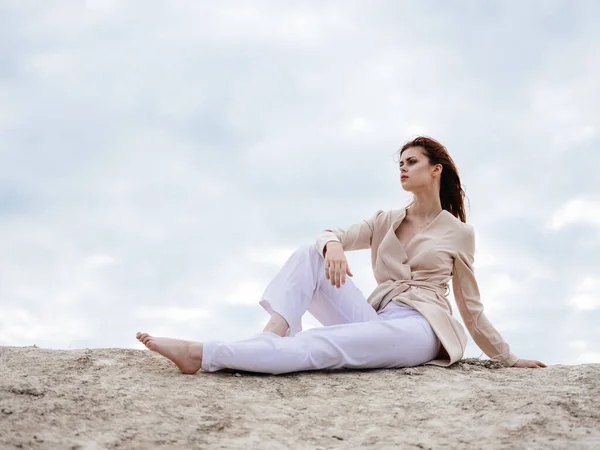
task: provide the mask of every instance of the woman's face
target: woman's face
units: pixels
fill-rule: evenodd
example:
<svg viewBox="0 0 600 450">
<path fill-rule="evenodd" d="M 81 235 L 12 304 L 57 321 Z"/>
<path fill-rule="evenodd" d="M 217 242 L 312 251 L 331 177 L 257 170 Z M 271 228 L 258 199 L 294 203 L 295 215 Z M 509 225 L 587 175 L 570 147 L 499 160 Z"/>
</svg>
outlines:
<svg viewBox="0 0 600 450">
<path fill-rule="evenodd" d="M 407 191 L 413 191 L 420 190 L 431 187 L 435 179 L 436 169 L 436 165 L 431 165 L 423 152 L 425 150 L 421 147 L 410 147 L 404 151 L 401 155 L 399 164 L 400 168 L 400 177 L 402 188 Z"/>
</svg>

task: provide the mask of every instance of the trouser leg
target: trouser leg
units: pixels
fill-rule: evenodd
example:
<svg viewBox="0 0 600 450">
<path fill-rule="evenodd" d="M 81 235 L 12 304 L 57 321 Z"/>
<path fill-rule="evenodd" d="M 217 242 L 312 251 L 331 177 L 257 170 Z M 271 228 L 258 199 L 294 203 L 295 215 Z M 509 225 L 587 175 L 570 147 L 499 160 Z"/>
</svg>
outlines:
<svg viewBox="0 0 600 450">
<path fill-rule="evenodd" d="M 300 332 L 292 337 L 281 337 L 269 332 L 263 332 L 250 339 L 230 343 L 211 341 L 205 343 L 202 367 L 203 371 L 217 371 L 225 368 L 256 372 L 276 374 L 309 370 L 349 368 L 356 369 L 412 367 L 434 359 L 438 352 L 440 343 L 425 318 L 412 309 L 406 308 L 398 308 L 398 313 L 392 316 L 372 321 L 341 324 L 315 328 Z"/>
<path fill-rule="evenodd" d="M 367 302 L 365 297 L 348 276 L 345 284 L 339 288 L 331 285 L 331 281 L 325 277 L 324 260 L 313 245 L 305 245 L 296 250 L 288 259 L 276 275 L 267 286 L 259 303 L 270 314 L 277 312 L 287 321 L 290 327 L 288 333 L 290 337 L 302 331 L 302 317 L 307 310 L 324 325 L 329 325 L 368 321 L 377 319 L 377 313 Z"/>
</svg>

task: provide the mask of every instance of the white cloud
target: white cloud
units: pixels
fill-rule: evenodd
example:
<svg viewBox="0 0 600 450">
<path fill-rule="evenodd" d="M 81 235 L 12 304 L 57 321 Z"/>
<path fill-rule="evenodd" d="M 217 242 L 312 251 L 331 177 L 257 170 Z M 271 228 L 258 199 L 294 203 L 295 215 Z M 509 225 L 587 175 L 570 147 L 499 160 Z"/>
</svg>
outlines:
<svg viewBox="0 0 600 450">
<path fill-rule="evenodd" d="M 260 298 L 264 290 L 264 286 L 260 283 L 255 281 L 248 281 L 236 282 L 234 281 L 231 285 L 230 294 L 225 297 L 225 301 L 232 304 L 239 304 L 256 305 Z M 237 278 L 238 274 L 232 274 L 232 278 Z"/>
<path fill-rule="evenodd" d="M 576 341 L 572 341 L 568 342 L 569 347 L 581 350 L 587 348 L 589 344 L 585 341 L 577 340 Z"/>
<path fill-rule="evenodd" d="M 0 345 L 18 346 L 27 345 L 37 345 L 43 347 L 65 347 L 75 338 L 89 338 L 91 330 L 89 326 L 90 318 L 80 315 L 73 317 L 73 314 L 66 315 L 64 309 L 50 317 L 42 317 L 37 311 L 18 308 L 4 307 L 0 306 Z"/>
<path fill-rule="evenodd" d="M 580 311 L 588 311 L 600 308 L 600 297 L 599 293 L 600 285 L 600 279 L 589 276 L 585 276 L 577 287 L 572 297 L 568 300 L 568 304 Z"/>
<path fill-rule="evenodd" d="M 579 355 L 575 358 L 574 364 L 597 364 L 600 359 L 600 352 L 586 352 Z"/>
<path fill-rule="evenodd" d="M 600 201 L 586 198 L 576 198 L 568 201 L 552 214 L 548 226 L 551 230 L 559 230 L 564 227 L 576 223 L 580 223 L 591 224 L 600 227 Z"/>
<path fill-rule="evenodd" d="M 115 258 L 110 255 L 102 254 L 95 254 L 87 257 L 85 262 L 89 267 L 96 268 L 100 268 L 114 264 L 116 262 Z"/>
<path fill-rule="evenodd" d="M 202 308 L 191 308 L 169 307 L 154 307 L 142 306 L 135 309 L 134 316 L 140 319 L 154 319 L 164 321 L 170 321 L 179 322 L 204 318 L 211 317 L 211 314 L 209 310 Z"/>
<path fill-rule="evenodd" d="M 244 259 L 244 263 L 247 264 L 259 263 L 279 267 L 283 265 L 296 249 L 292 247 L 276 247 L 266 245 L 259 247 L 250 247 L 245 250 Z"/>
</svg>

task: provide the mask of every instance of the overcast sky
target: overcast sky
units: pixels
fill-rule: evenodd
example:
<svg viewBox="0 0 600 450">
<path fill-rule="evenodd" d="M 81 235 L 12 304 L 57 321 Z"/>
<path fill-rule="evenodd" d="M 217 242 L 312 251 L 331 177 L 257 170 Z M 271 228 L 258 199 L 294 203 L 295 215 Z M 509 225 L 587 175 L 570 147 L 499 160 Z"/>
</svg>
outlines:
<svg viewBox="0 0 600 450">
<path fill-rule="evenodd" d="M 467 220 L 476 230 L 475 268 L 486 314 L 518 357 L 553 364 L 600 363 L 600 52 L 600 4 L 595 1 L 460 2 L 422 1 L 312 1 L 128 2 L 103 0 L 38 2 L 1 0 L 0 5 L 0 345 L 65 348 L 144 347 L 134 339 L 137 331 L 201 341 L 243 339 L 261 331 L 269 316 L 257 303 L 265 287 L 297 246 L 314 243 L 319 230 L 360 222 L 377 211 L 404 208 L 411 197 L 399 184 L 396 151 L 408 140 L 424 133 L 443 142 L 456 162 L 467 197 Z M 367 297 L 375 287 L 368 250 L 346 253 L 355 282 Z M 465 357 L 485 357 L 470 337 Z M 313 317 L 305 317 L 306 328 L 319 325 Z M 455 316 L 463 323 L 450 293 Z"/>
</svg>

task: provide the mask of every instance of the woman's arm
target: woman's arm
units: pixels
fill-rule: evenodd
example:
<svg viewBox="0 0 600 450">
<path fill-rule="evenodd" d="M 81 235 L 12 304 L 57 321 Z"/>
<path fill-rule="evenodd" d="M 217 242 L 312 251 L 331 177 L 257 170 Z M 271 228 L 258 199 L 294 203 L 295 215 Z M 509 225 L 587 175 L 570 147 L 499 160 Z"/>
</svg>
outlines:
<svg viewBox="0 0 600 450">
<path fill-rule="evenodd" d="M 475 247 L 475 233 L 473 228 L 467 225 L 464 233 L 459 241 L 457 253 L 454 262 L 452 283 L 453 287 L 453 292 L 458 309 L 469 332 L 476 344 L 485 352 L 488 357 L 501 361 L 507 367 L 513 366 L 519 358 L 510 351 L 510 347 L 503 339 L 484 314 L 484 308 L 480 298 L 480 294 L 473 267 Z"/>
<path fill-rule="evenodd" d="M 327 229 L 320 232 L 317 236 L 316 243 L 316 247 L 319 253 L 324 257 L 324 250 L 325 246 L 328 242 L 335 241 L 341 243 L 344 251 L 349 251 L 371 248 L 375 220 L 384 210 L 378 210 L 373 216 L 360 223 L 354 224 L 344 228 Z"/>
</svg>

